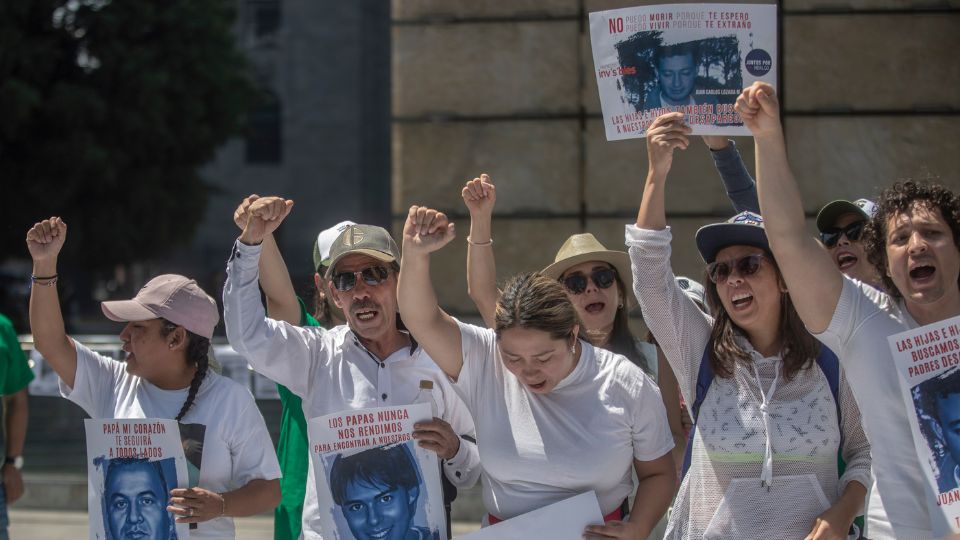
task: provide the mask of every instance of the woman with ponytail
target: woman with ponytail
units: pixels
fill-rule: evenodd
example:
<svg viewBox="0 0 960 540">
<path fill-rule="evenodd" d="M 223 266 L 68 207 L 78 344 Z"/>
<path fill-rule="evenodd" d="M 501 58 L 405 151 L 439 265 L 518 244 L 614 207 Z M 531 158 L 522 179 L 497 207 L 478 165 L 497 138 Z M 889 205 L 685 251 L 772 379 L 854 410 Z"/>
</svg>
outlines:
<svg viewBox="0 0 960 540">
<path fill-rule="evenodd" d="M 188 433 L 189 454 L 202 456 L 197 487 L 170 490 L 166 508 L 180 523 L 198 523 L 190 538 L 235 538 L 233 517 L 248 516 L 270 510 L 280 501 L 280 470 L 264 420 L 248 390 L 209 369 L 210 341 L 219 319 L 216 302 L 192 280 L 178 275 L 159 275 L 147 283 L 132 300 L 102 302 L 102 310 L 109 319 L 127 323 L 120 335 L 127 361 L 120 362 L 98 354 L 70 338 L 65 331 L 56 285 L 56 260 L 65 240 L 67 225 L 56 217 L 35 224 L 27 233 L 27 243 L 33 262 L 33 284 L 30 302 L 30 321 L 35 347 L 61 378 L 61 394 L 82 407 L 92 418 L 170 418 L 182 423 L 181 433 Z"/>
</svg>

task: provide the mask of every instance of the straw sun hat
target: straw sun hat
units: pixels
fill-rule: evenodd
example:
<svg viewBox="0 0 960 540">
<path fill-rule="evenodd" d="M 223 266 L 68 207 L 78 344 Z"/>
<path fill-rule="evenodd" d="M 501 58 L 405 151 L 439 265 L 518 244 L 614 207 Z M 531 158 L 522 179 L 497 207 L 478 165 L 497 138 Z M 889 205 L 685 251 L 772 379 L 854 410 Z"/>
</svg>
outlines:
<svg viewBox="0 0 960 540">
<path fill-rule="evenodd" d="M 584 262 L 597 261 L 608 263 L 615 269 L 624 287 L 623 295 L 628 308 L 637 304 L 633 293 L 632 282 L 632 273 L 630 260 L 627 252 L 609 250 L 590 233 L 583 233 L 570 236 L 560 248 L 555 257 L 554 263 L 543 269 L 541 274 L 558 280 L 562 274 L 570 268 Z"/>
</svg>

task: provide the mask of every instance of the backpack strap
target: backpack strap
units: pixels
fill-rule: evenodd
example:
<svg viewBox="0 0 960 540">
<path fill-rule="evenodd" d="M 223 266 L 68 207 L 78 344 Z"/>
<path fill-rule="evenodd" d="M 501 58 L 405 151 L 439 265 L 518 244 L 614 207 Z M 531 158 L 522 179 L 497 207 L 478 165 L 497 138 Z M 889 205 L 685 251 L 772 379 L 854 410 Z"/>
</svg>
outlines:
<svg viewBox="0 0 960 540">
<path fill-rule="evenodd" d="M 821 346 L 820 351 L 816 359 L 816 363 L 824 374 L 826 378 L 835 402 L 838 425 L 842 425 L 841 409 L 839 396 L 840 374 L 840 367 L 838 358 L 828 347 Z M 840 429 L 841 441 L 840 445 L 842 449 L 844 439 L 842 429 Z"/>
<path fill-rule="evenodd" d="M 693 424 L 689 433 L 682 467 L 681 478 L 685 475 L 691 464 L 691 456 L 694 433 L 697 427 L 698 419 L 700 408 L 707 392 L 715 376 L 710 360 L 710 356 L 713 348 L 713 342 L 711 339 L 706 346 L 703 353 L 697 376 L 695 400 L 691 405 L 689 410 Z"/>
</svg>

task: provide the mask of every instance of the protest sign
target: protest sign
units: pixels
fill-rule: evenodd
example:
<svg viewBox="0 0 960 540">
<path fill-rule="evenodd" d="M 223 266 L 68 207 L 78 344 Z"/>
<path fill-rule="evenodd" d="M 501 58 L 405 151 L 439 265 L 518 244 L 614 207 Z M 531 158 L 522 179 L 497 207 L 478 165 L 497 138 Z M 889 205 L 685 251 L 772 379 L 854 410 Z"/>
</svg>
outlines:
<svg viewBox="0 0 960 540">
<path fill-rule="evenodd" d="M 419 403 L 406 406 L 351 410 L 311 419 L 308 425 L 309 442 L 324 538 L 335 540 L 362 540 L 368 538 L 414 538 L 428 540 L 447 540 L 439 462 L 435 453 L 419 447 L 412 438 L 413 426 L 417 421 L 430 421 L 432 417 L 430 404 Z"/>
<path fill-rule="evenodd" d="M 188 469 L 178 424 L 175 420 L 157 419 L 86 419 L 85 423 L 88 461 L 88 494 L 89 538 L 99 540 L 140 537 L 184 540 L 190 538 L 188 525 L 175 523 L 175 516 L 167 511 L 171 489 L 188 487 Z"/>
<path fill-rule="evenodd" d="M 607 140 L 618 140 L 644 137 L 648 126 L 661 114 L 674 111 L 684 112 L 687 123 L 696 135 L 750 135 L 732 106 L 743 89 L 756 81 L 764 81 L 776 86 L 777 76 L 776 6 L 757 4 L 663 4 L 590 13 L 591 43 Z"/>
<path fill-rule="evenodd" d="M 897 334 L 888 338 L 896 367 L 901 378 L 901 388 L 913 434 L 915 448 L 929 488 L 927 497 L 934 535 L 939 538 L 951 532 L 960 532 L 960 456 L 960 316 Z"/>
<path fill-rule="evenodd" d="M 477 532 L 461 537 L 461 540 L 577 540 L 583 539 L 583 533 L 586 526 L 604 524 L 604 519 L 594 492 L 590 491 L 484 528 Z"/>
</svg>

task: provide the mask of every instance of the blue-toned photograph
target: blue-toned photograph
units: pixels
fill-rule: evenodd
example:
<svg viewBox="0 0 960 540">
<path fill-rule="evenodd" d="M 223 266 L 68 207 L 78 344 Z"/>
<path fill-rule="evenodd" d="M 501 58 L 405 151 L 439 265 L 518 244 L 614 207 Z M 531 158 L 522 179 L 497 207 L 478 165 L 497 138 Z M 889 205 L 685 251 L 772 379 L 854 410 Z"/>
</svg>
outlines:
<svg viewBox="0 0 960 540">
<path fill-rule="evenodd" d="M 116 458 L 102 461 L 104 476 L 104 489 L 102 498 L 104 529 L 107 540 L 176 540 L 175 516 L 167 512 L 170 488 L 177 486 L 176 468 L 174 458 L 153 461 L 137 458 Z"/>
<path fill-rule="evenodd" d="M 368 449 L 352 455 L 330 454 L 322 458 L 332 496 L 336 506 L 333 512 L 340 538 L 359 540 L 439 540 L 439 528 L 431 529 L 427 521 L 425 509 L 428 497 L 422 475 L 412 447 L 412 442 Z"/>
<path fill-rule="evenodd" d="M 732 104 L 741 91 L 743 84 L 739 43 L 736 36 L 717 37 L 665 45 L 661 31 L 639 32 L 616 44 L 619 63 L 623 70 L 622 81 L 627 102 L 637 111 L 669 107 L 706 104 Z"/>
<path fill-rule="evenodd" d="M 911 392 L 920 428 L 931 454 L 931 461 L 937 484 L 938 492 L 942 493 L 960 488 L 960 368 L 954 367 L 912 388 Z"/>
</svg>

